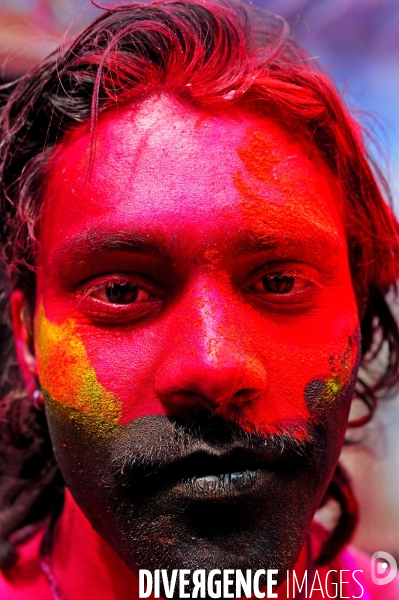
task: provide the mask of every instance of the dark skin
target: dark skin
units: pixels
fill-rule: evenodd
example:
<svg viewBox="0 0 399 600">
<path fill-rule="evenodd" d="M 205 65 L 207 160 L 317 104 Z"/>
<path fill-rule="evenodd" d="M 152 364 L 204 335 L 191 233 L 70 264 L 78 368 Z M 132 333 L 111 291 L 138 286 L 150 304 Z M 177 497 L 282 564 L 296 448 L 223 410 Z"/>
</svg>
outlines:
<svg viewBox="0 0 399 600">
<path fill-rule="evenodd" d="M 344 228 L 339 212 L 340 188 L 312 146 L 293 138 L 268 119 L 241 113 L 207 114 L 164 95 L 101 117 L 92 176 L 84 185 L 91 136 L 84 128 L 65 138 L 50 166 L 38 255 L 38 292 L 35 321 L 35 358 L 29 350 L 18 318 L 21 295 L 14 295 L 15 328 L 21 365 L 28 385 L 37 377 L 45 393 L 47 415 L 56 456 L 67 485 L 87 519 L 134 573 L 140 568 L 279 569 L 279 582 L 300 557 L 313 515 L 335 470 L 343 439 L 357 371 L 359 318 L 350 276 Z"/>
</svg>

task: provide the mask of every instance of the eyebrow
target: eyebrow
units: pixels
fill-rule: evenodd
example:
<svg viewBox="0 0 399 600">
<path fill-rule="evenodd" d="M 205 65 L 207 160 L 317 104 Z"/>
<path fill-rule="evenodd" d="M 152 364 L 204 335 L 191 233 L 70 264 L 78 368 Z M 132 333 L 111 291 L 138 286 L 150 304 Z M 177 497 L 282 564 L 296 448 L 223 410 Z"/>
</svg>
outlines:
<svg viewBox="0 0 399 600">
<path fill-rule="evenodd" d="M 140 234 L 129 231 L 107 232 L 96 230 L 94 231 L 85 231 L 81 232 L 72 238 L 65 241 L 58 246 L 53 255 L 52 261 L 57 262 L 65 259 L 66 255 L 73 255 L 74 260 L 78 261 L 86 257 L 88 253 L 94 252 L 99 253 L 105 253 L 115 251 L 123 251 L 138 254 L 151 255 L 157 257 L 170 258 L 172 253 L 172 245 L 165 240 L 163 236 L 146 233 Z"/>
<path fill-rule="evenodd" d="M 295 245 L 296 240 L 283 235 L 275 236 L 277 235 L 259 235 L 259 232 L 251 231 L 247 231 L 238 237 L 236 245 L 236 249 L 238 253 L 243 254 L 247 253 L 250 254 L 254 254 L 259 253 L 279 247 L 283 242 L 290 238 Z"/>
<path fill-rule="evenodd" d="M 52 264 L 58 264 L 65 261 L 76 263 L 83 262 L 90 253 L 105 254 L 112 252 L 125 252 L 150 256 L 171 262 L 181 251 L 178 235 L 174 235 L 167 239 L 162 231 L 131 231 L 133 230 L 105 231 L 95 228 L 79 232 L 76 236 L 63 241 L 55 250 L 51 259 Z M 245 230 L 232 240 L 232 250 L 240 254 L 256 254 L 273 250 L 284 247 L 299 250 L 305 248 L 311 249 L 322 243 L 324 248 L 333 248 L 336 243 L 335 236 L 326 232 L 323 228 L 314 227 L 311 237 L 302 238 L 296 235 L 280 232 L 269 234 L 253 230 Z"/>
<path fill-rule="evenodd" d="M 243 253 L 254 254 L 278 248 L 287 247 L 295 249 L 310 248 L 322 244 L 324 248 L 329 248 L 333 249 L 339 241 L 335 235 L 331 232 L 327 232 L 324 228 L 315 225 L 312 229 L 311 235 L 306 236 L 294 235 L 287 233 L 280 232 L 277 234 L 264 234 L 254 231 L 245 231 L 237 240 L 236 248 L 239 253 Z"/>
</svg>

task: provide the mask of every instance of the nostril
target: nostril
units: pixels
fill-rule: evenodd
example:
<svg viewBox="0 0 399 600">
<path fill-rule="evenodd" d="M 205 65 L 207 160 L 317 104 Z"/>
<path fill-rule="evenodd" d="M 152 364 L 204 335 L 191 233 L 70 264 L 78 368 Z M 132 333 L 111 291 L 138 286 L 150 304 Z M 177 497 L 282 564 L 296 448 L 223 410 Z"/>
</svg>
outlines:
<svg viewBox="0 0 399 600">
<path fill-rule="evenodd" d="M 232 398 L 232 404 L 236 405 L 240 405 L 252 402 L 258 398 L 261 393 L 260 391 L 252 388 L 247 388 L 240 390 L 235 393 Z"/>
<path fill-rule="evenodd" d="M 219 404 L 221 403 L 216 402 L 204 397 L 203 400 L 204 404 L 211 414 L 213 415 L 221 405 Z"/>
<path fill-rule="evenodd" d="M 172 411 L 175 416 L 181 416 L 195 412 L 196 414 L 205 412 L 213 414 L 219 407 L 220 403 L 213 400 L 195 391 L 184 390 L 182 391 L 170 392 L 161 396 L 162 403 Z"/>
</svg>

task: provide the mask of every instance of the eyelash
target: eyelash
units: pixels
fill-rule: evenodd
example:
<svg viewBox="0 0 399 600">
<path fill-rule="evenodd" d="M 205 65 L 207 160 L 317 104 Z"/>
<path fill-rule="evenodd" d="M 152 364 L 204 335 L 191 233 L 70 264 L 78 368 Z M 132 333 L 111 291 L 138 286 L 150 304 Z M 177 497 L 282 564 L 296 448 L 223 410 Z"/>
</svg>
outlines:
<svg viewBox="0 0 399 600">
<path fill-rule="evenodd" d="M 86 315 L 95 320 L 109 322 L 110 317 L 115 324 L 131 323 L 144 318 L 151 316 L 159 311 L 164 303 L 164 299 L 161 293 L 156 290 L 149 282 L 143 282 L 140 277 L 134 278 L 115 276 L 104 281 L 104 279 L 82 290 L 78 294 L 78 298 L 80 303 L 80 307 Z M 95 294 L 102 291 L 106 295 L 108 290 L 116 289 L 118 286 L 127 287 L 126 292 L 128 293 L 133 291 L 133 300 L 126 302 L 113 302 L 106 298 L 96 298 Z M 148 297 L 137 301 L 141 294 L 145 294 Z M 135 291 L 137 292 L 136 298 L 134 295 Z"/>
<path fill-rule="evenodd" d="M 138 283 L 136 283 L 125 281 L 120 281 L 117 280 L 103 284 L 99 284 L 85 291 L 82 295 L 87 298 L 87 297 L 91 297 L 99 301 L 107 303 L 107 299 L 95 298 L 94 293 L 102 291 L 107 295 L 107 290 L 114 291 L 117 295 L 117 288 L 125 288 L 125 293 L 129 294 L 129 293 L 133 294 L 133 298 L 130 302 L 128 301 L 114 302 L 108 297 L 109 303 L 117 305 L 121 305 L 132 304 L 136 302 L 137 298 L 140 294 L 140 292 L 147 292 L 150 297 L 150 292 L 143 286 Z"/>
<path fill-rule="evenodd" d="M 314 282 L 310 277 L 291 270 L 277 271 L 263 275 L 247 288 L 251 293 L 256 294 L 266 293 L 273 296 L 293 296 L 304 292 L 309 288 L 313 286 Z M 256 288 L 260 283 L 264 285 L 274 283 L 278 285 L 280 283 L 282 289 L 270 290 L 256 290 Z M 301 288 L 292 290 L 296 286 Z"/>
<path fill-rule="evenodd" d="M 313 304 L 317 290 L 320 286 L 319 277 L 312 267 L 305 265 L 301 269 L 297 266 L 283 265 L 279 264 L 273 269 L 262 267 L 256 270 L 251 277 L 252 281 L 246 288 L 247 298 L 261 309 L 276 313 L 283 315 L 293 314 L 305 311 L 311 308 Z M 282 280 L 285 278 L 292 279 L 292 285 L 284 290 L 280 291 L 270 290 L 265 289 L 265 282 L 271 282 L 278 279 Z M 263 286 L 263 290 L 259 288 Z"/>
<path fill-rule="evenodd" d="M 109 322 L 110 317 L 115 324 L 133 323 L 136 321 L 152 317 L 161 311 L 165 303 L 165 296 L 153 285 L 139 276 L 135 277 L 119 276 L 113 275 L 109 279 L 100 281 L 82 290 L 78 294 L 81 309 L 91 318 L 98 321 Z M 281 310 L 293 309 L 305 305 L 310 298 L 316 283 L 311 275 L 300 273 L 296 270 L 280 268 L 271 272 L 261 275 L 257 268 L 258 274 L 253 276 L 253 282 L 243 290 L 254 300 L 262 305 L 266 305 L 272 310 Z M 112 302 L 109 297 L 110 290 L 116 291 L 116 300 L 118 300 L 118 287 L 125 288 L 125 294 L 132 294 L 128 301 Z M 273 281 L 278 289 L 280 282 L 282 289 L 278 290 L 256 289 L 260 285 L 265 288 L 268 283 L 273 285 Z"/>
</svg>

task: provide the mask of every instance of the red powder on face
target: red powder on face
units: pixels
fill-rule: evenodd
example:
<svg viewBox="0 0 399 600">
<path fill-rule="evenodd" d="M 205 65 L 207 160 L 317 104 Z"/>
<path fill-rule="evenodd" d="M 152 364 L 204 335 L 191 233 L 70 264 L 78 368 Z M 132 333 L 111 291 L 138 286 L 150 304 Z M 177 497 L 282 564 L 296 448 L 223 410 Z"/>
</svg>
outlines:
<svg viewBox="0 0 399 600">
<path fill-rule="evenodd" d="M 313 379 L 345 385 L 346 375 L 328 361 L 331 356 L 346 357 L 349 339 L 358 327 L 357 310 L 351 283 L 343 225 L 338 215 L 339 191 L 323 162 L 269 121 L 237 114 L 235 119 L 204 114 L 164 96 L 146 101 L 141 108 L 127 107 L 119 113 L 107 113 L 100 119 L 98 141 L 91 179 L 82 187 L 86 171 L 80 157 L 86 156 L 91 136 L 83 133 L 63 142 L 50 171 L 41 236 L 38 276 L 39 297 L 44 298 L 48 322 L 62 330 L 61 341 L 51 343 L 51 352 L 46 349 L 46 335 L 37 347 L 42 356 L 41 377 L 51 395 L 74 407 L 126 424 L 144 415 L 191 416 L 200 407 L 237 422 L 248 430 L 269 434 L 288 427 L 301 429 L 312 416 L 303 392 Z M 282 270 L 310 283 L 311 293 L 307 302 L 251 292 L 267 273 Z M 123 306 L 110 305 L 102 292 L 101 301 L 93 296 L 120 276 L 138 283 L 148 299 Z M 109 249 L 100 249 L 93 241 L 100 235 L 111 241 Z M 129 250 L 138 241 L 152 244 L 151 249 Z M 347 408 L 325 403 L 346 418 Z M 347 357 L 345 369 L 354 370 L 356 359 Z M 83 241 L 90 245 L 78 254 L 75 247 Z M 86 292 L 93 281 L 97 293 Z M 259 240 L 267 245 L 253 248 Z"/>
<path fill-rule="evenodd" d="M 327 236 L 340 237 L 341 248 L 346 248 L 346 243 L 337 209 L 341 204 L 340 186 L 333 182 L 326 166 L 304 139 L 297 142 L 289 140 L 281 130 L 272 125 L 264 131 L 258 127 L 248 131 L 246 144 L 237 150 L 245 168 L 237 171 L 234 176 L 234 183 L 242 198 L 242 212 L 246 223 L 257 226 L 260 235 L 277 228 L 282 234 L 277 257 L 284 259 L 285 236 L 305 241 L 309 249 L 314 249 L 321 261 L 325 250 L 320 240 L 312 235 L 312 225 Z M 345 339 L 350 339 L 355 330 L 351 324 L 344 333 L 340 330 L 338 318 L 334 334 L 321 322 L 315 328 L 306 312 L 293 320 L 294 328 L 287 332 L 286 349 L 296 337 L 302 340 L 302 347 L 298 349 L 298 357 L 293 357 L 291 353 L 283 350 L 280 362 L 276 360 L 278 383 L 282 392 L 280 406 L 259 406 L 258 422 L 261 414 L 272 412 L 280 415 L 281 422 L 295 420 L 302 413 L 303 418 L 312 417 L 301 410 L 302 401 L 295 403 L 294 398 L 299 398 L 298 389 L 305 373 L 311 373 L 312 363 L 316 365 L 316 357 L 335 339 L 336 346 L 341 348 L 339 356 L 328 360 L 328 353 L 324 354 L 325 368 L 321 367 L 321 379 L 326 382 L 316 405 L 328 405 L 338 398 L 342 390 L 352 377 L 356 364 L 357 349 L 354 353 L 350 342 L 347 348 Z M 346 256 L 342 255 L 341 261 L 350 293 L 347 304 L 341 290 L 334 288 L 329 291 L 329 302 L 342 306 L 342 314 L 353 314 L 355 324 L 358 317 L 353 309 L 353 296 Z M 269 386 L 269 400 L 279 393 L 271 379 Z M 302 257 L 291 253 L 287 257 L 294 262 Z M 284 399 L 290 397 L 291 402 L 284 407 Z M 319 338 L 319 348 L 315 348 L 314 343 Z M 283 381 L 289 372 L 289 380 Z M 281 316 L 282 324 L 287 319 Z"/>
</svg>

